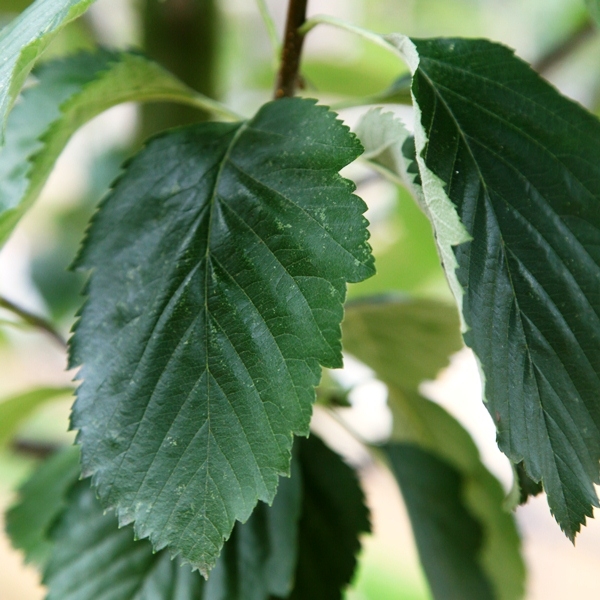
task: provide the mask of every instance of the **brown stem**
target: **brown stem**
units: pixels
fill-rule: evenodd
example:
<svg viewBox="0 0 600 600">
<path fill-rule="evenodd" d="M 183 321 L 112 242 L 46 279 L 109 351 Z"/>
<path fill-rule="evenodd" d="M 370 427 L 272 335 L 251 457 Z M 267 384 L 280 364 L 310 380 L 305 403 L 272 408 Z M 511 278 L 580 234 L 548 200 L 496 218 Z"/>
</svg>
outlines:
<svg viewBox="0 0 600 600">
<path fill-rule="evenodd" d="M 15 439 L 11 444 L 11 449 L 16 453 L 32 457 L 32 458 L 45 459 L 60 449 L 61 445 L 55 444 Z"/>
<path fill-rule="evenodd" d="M 0 307 L 10 311 L 21 318 L 25 322 L 30 325 L 45 332 L 65 349 L 67 348 L 67 344 L 65 340 L 48 321 L 34 314 L 29 312 L 3 297 L 0 296 Z"/>
<path fill-rule="evenodd" d="M 298 29 L 305 23 L 308 0 L 290 0 L 288 10 L 283 47 L 281 58 L 281 65 L 277 76 L 276 87 L 274 97 L 276 99 L 287 97 L 293 97 L 298 81 L 299 68 L 304 36 L 299 33 Z"/>
<path fill-rule="evenodd" d="M 570 33 L 567 38 L 551 49 L 531 66 L 540 74 L 545 73 L 553 68 L 578 49 L 585 42 L 596 33 L 596 26 L 590 18 L 583 22 Z"/>
</svg>

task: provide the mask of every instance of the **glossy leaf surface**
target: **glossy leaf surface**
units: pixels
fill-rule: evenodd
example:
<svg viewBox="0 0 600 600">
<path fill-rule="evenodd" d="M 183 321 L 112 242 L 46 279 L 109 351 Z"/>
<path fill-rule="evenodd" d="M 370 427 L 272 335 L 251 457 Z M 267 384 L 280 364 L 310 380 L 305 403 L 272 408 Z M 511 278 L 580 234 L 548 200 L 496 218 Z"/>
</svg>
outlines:
<svg viewBox="0 0 600 600">
<path fill-rule="evenodd" d="M 503 600 L 517 600 L 523 596 L 525 571 L 520 552 L 520 543 L 513 517 L 503 509 L 504 493 L 499 483 L 482 464 L 476 447 L 469 435 L 455 419 L 440 406 L 419 395 L 418 386 L 425 379 L 433 379 L 439 370 L 448 364 L 449 355 L 461 348 L 458 316 L 454 307 L 440 302 L 391 297 L 353 303 L 348 306 L 343 326 L 345 349 L 373 369 L 377 375 L 388 387 L 388 403 L 394 419 L 391 447 L 399 443 L 412 449 L 406 450 L 404 460 L 414 457 L 415 464 L 402 465 L 414 498 L 427 495 L 421 485 L 426 483 L 433 491 L 438 484 L 447 496 L 445 509 L 436 504 L 435 492 L 428 505 L 424 500 L 412 515 L 415 536 L 428 579 L 437 598 L 445 598 L 443 591 L 447 582 L 453 582 L 455 597 L 478 598 L 472 594 L 488 586 L 493 591 L 494 597 Z M 472 543 L 460 562 L 448 554 L 451 544 L 442 527 L 437 527 L 440 518 L 451 505 L 457 519 L 473 527 L 466 535 L 482 542 Z M 413 476 L 419 468 L 429 468 L 432 473 L 440 472 L 447 481 L 436 483 L 434 474 L 423 472 L 423 482 L 415 481 Z M 429 525 L 422 524 L 420 520 L 429 520 Z M 481 582 L 482 573 L 487 585 Z"/>
<path fill-rule="evenodd" d="M 67 58 L 50 61 L 35 69 L 37 83 L 23 92 L 22 100 L 11 113 L 8 120 L 4 147 L 0 148 L 0 246 L 4 243 L 23 214 L 30 208 L 42 189 L 60 153 L 76 130 L 95 116 L 115 105 L 129 101 L 147 101 L 168 100 L 194 104 L 197 95 L 157 64 L 137 54 L 101 50 L 95 53 L 84 52 Z"/>
<path fill-rule="evenodd" d="M 560 94 L 505 47 L 482 40 L 450 40 L 413 40 L 418 62 L 412 87 L 424 135 L 416 144 L 420 163 L 440 181 L 436 194 L 447 195 L 473 240 L 457 247 L 458 281 L 465 292 L 461 308 L 469 328 L 464 340 L 475 350 L 483 369 L 488 410 L 497 424 L 499 446 L 515 464 L 523 460 L 532 480 L 543 482 L 553 514 L 571 540 L 598 503 L 593 483 L 599 483 L 600 435 L 600 256 L 600 163 L 594 158 L 600 154 L 600 121 Z"/>
<path fill-rule="evenodd" d="M 0 63 L 0 146 L 3 141 L 7 116 L 24 82 L 35 62 L 62 27 L 85 12 L 94 0 L 37 0 L 12 22 L 0 31 L 0 55 L 3 59 Z"/>
<path fill-rule="evenodd" d="M 352 194 L 354 187 L 337 172 L 361 153 L 360 143 L 330 112 L 308 100 L 291 99 L 266 104 L 251 121 L 236 124 L 208 123 L 169 132 L 153 140 L 130 164 L 94 219 L 78 263 L 93 271 L 71 349 L 71 365 L 84 364 L 72 421 L 82 446 L 84 474 L 92 476 L 104 505 L 116 508 L 122 525 L 134 521 L 138 537 L 150 537 L 157 550 L 169 544 L 171 551 L 207 573 L 236 520 L 246 521 L 259 499 L 270 503 L 275 493 L 279 474 L 288 473 L 292 433 L 306 435 L 321 366 L 341 366 L 340 324 L 346 281 L 358 281 L 373 274 L 363 202 Z"/>
</svg>

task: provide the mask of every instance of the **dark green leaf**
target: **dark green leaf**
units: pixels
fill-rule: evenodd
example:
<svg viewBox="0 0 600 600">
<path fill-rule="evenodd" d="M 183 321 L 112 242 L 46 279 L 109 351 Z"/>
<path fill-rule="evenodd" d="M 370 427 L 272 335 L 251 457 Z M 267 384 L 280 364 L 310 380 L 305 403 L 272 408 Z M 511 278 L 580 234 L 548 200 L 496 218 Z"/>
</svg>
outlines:
<svg viewBox="0 0 600 600">
<path fill-rule="evenodd" d="M 131 526 L 119 530 L 116 517 L 111 513 L 105 514 L 88 481 L 77 482 L 79 471 L 79 450 L 71 448 L 47 460 L 21 489 L 18 503 L 7 514 L 7 529 L 16 547 L 25 550 L 27 559 L 45 566 L 45 582 L 49 588 L 48 600 L 97 600 L 102 597 L 117 600 L 163 600 L 167 598 L 197 600 L 266 600 L 272 593 L 286 597 L 292 588 L 297 552 L 297 532 L 302 493 L 299 465 L 295 465 L 292 479 L 282 478 L 272 508 L 260 503 L 246 524 L 237 524 L 207 584 L 188 567 L 179 567 L 178 561 L 172 561 L 167 550 L 155 554 L 147 541 L 135 542 Z"/>
<path fill-rule="evenodd" d="M 4 139 L 4 130 L 8 114 L 26 78 L 37 59 L 56 35 L 65 25 L 85 12 L 94 0 L 37 0 L 12 22 L 0 31 L 0 56 L 2 60 L 0 66 L 0 146 Z"/>
<path fill-rule="evenodd" d="M 8 120 L 6 134 L 6 145 L 0 149 L 0 246 L 4 243 L 19 220 L 32 205 L 43 187 L 59 155 L 74 132 L 90 119 L 114 105 L 129 101 L 148 101 L 165 100 L 204 105 L 199 96 L 158 65 L 138 54 L 122 52 L 99 51 L 95 53 L 82 53 L 66 58 L 45 63 L 34 71 L 38 82 L 23 93 L 22 101 L 15 107 Z"/>
<path fill-rule="evenodd" d="M 74 391 L 72 388 L 39 388 L 11 397 L 0 402 L 0 447 L 7 443 L 13 434 L 32 414 L 39 407 L 48 402 L 67 397 L 72 395 Z"/>
<path fill-rule="evenodd" d="M 299 529 L 298 563 L 294 588 L 289 600 L 339 600 L 346 585 L 350 582 L 356 566 L 356 555 L 360 548 L 360 534 L 370 532 L 369 514 L 364 502 L 364 497 L 353 470 L 344 463 L 339 456 L 328 448 L 314 434 L 306 440 L 300 440 L 299 449 L 303 488 L 303 501 Z"/>
<path fill-rule="evenodd" d="M 292 433 L 306 434 L 321 366 L 341 366 L 340 324 L 346 281 L 358 281 L 373 274 L 363 202 L 352 194 L 353 186 L 337 172 L 361 153 L 360 142 L 326 109 L 306 100 L 288 99 L 265 105 L 251 121 L 237 124 L 209 123 L 173 131 L 154 139 L 132 162 L 94 219 L 78 264 L 93 271 L 84 308 L 71 345 L 71 365 L 84 364 L 72 425 L 80 431 L 85 475 L 92 475 L 104 505 L 116 508 L 122 525 L 134 521 L 138 537 L 150 537 L 157 550 L 167 545 L 205 573 L 211 568 L 236 519 L 246 520 L 258 500 L 272 501 L 280 474 L 288 472 Z"/>
<path fill-rule="evenodd" d="M 541 483 L 533 481 L 527 474 L 527 470 L 522 462 L 515 465 L 515 470 L 519 487 L 519 504 L 523 504 L 527 502 L 530 496 L 536 496 L 543 491 L 543 487 Z"/>
<path fill-rule="evenodd" d="M 411 521 L 418 549 L 435 600 L 493 600 L 496 596 L 479 562 L 483 543 L 483 528 L 467 509 L 464 500 L 466 479 L 448 463 L 413 444 L 391 444 L 384 448 L 400 486 Z"/>
<path fill-rule="evenodd" d="M 524 460 L 530 478 L 543 482 L 553 514 L 571 540 L 599 502 L 593 484 L 600 482 L 598 463 L 600 456 L 600 251 L 600 163 L 594 158 L 600 154 L 600 124 L 594 116 L 564 97 L 503 46 L 480 40 L 415 40 L 413 50 L 419 54 L 412 90 L 421 115 L 416 140 L 425 198 L 431 194 L 455 208 L 473 240 L 456 248 L 458 282 L 465 291 L 461 309 L 470 329 L 464 339 L 475 350 L 484 372 L 487 406 L 497 424 L 499 446 L 515 464 Z"/>
<path fill-rule="evenodd" d="M 78 448 L 71 447 L 56 454 L 44 462 L 24 485 L 20 488 L 18 501 L 6 514 L 6 529 L 14 546 L 24 551 L 26 560 L 42 565 L 46 563 L 50 556 L 52 545 L 49 538 L 51 526 L 66 508 L 66 497 L 69 490 L 77 480 L 80 473 Z"/>
<path fill-rule="evenodd" d="M 49 591 L 46 600 L 163 600 L 170 597 L 179 600 L 197 600 L 203 597 L 202 593 L 204 582 L 199 573 L 193 573 L 189 567 L 180 567 L 176 561 L 172 561 L 167 552 L 153 553 L 151 545 L 146 541 L 134 542 L 132 527 L 119 529 L 115 516 L 111 513 L 104 514 L 102 507 L 95 497 L 89 481 L 85 480 L 78 483 L 71 492 L 67 509 L 52 531 L 52 556 L 44 572 L 44 582 Z"/>
<path fill-rule="evenodd" d="M 459 323 L 455 308 L 439 302 L 388 298 L 369 303 L 365 301 L 348 306 L 343 326 L 344 348 L 372 368 L 388 386 L 388 403 L 394 418 L 392 441 L 415 446 L 447 464 L 465 485 L 460 514 L 467 513 L 483 529 L 483 540 L 470 561 L 457 565 L 452 556 L 446 556 L 447 546 L 440 546 L 436 555 L 435 548 L 419 545 L 423 564 L 439 563 L 444 569 L 444 577 L 465 582 L 479 580 L 481 570 L 498 600 L 515 600 L 522 597 L 525 572 L 519 549 L 520 543 L 513 518 L 503 510 L 504 493 L 499 483 L 482 464 L 476 447 L 469 435 L 443 408 L 418 394 L 418 384 L 424 379 L 432 379 L 448 362 L 448 355 L 460 348 Z M 433 587 L 437 589 L 439 573 L 426 568 Z M 418 537 L 421 523 L 413 523 Z M 470 588 L 462 589 L 466 599 Z"/>
</svg>

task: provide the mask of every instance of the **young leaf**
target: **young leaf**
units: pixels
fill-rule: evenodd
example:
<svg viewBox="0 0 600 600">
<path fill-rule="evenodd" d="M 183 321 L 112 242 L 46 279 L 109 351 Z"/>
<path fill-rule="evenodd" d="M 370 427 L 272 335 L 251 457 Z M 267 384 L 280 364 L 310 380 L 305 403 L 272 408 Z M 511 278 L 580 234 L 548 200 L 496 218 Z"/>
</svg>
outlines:
<svg viewBox="0 0 600 600">
<path fill-rule="evenodd" d="M 274 496 L 279 474 L 288 472 L 292 433 L 306 436 L 321 366 L 341 366 L 340 324 L 346 281 L 358 281 L 373 274 L 363 202 L 352 194 L 353 185 L 339 176 L 337 171 L 361 154 L 360 142 L 327 109 L 307 100 L 287 99 L 265 105 L 251 121 L 237 124 L 208 123 L 176 130 L 154 139 L 129 165 L 93 221 L 79 259 L 79 267 L 92 270 L 87 299 L 71 345 L 71 366 L 84 365 L 72 419 L 82 445 L 84 474 L 92 475 L 104 505 L 116 508 L 121 525 L 134 521 L 137 537 L 149 537 L 157 549 L 167 546 L 207 574 L 237 519 L 245 521 L 259 499 L 269 503 Z"/>
<path fill-rule="evenodd" d="M 63 59 L 51 61 L 42 65 L 34 71 L 38 83 L 23 92 L 22 101 L 14 109 L 8 119 L 5 144 L 0 150 L 0 246 L 4 243 L 23 214 L 30 208 L 42 189 L 59 155 L 74 132 L 89 120 L 112 106 L 129 101 L 148 101 L 167 100 L 203 106 L 205 101 L 157 64 L 138 54 L 100 50 L 94 53 L 85 52 Z"/>
<path fill-rule="evenodd" d="M 36 61 L 59 31 L 68 23 L 84 13 L 94 0 L 37 0 L 12 22 L 0 31 L 0 55 L 2 59 L 0 66 L 0 146 L 4 140 L 4 131 L 8 114 L 26 78 Z"/>
<path fill-rule="evenodd" d="M 337 454 L 326 447 L 322 441 L 313 435 L 306 440 L 301 440 L 299 451 L 304 493 L 299 529 L 298 561 L 294 589 L 289 597 L 290 600 L 341 600 L 344 587 L 350 582 L 356 566 L 356 555 L 360 548 L 360 534 L 370 532 L 369 514 L 364 502 L 364 496 L 353 470 L 345 464 Z"/>
<path fill-rule="evenodd" d="M 61 398 L 67 397 L 73 394 L 73 388 L 39 388 L 11 397 L 0 402 L 0 447 L 7 443 L 14 432 L 37 408 L 48 402 Z"/>
<path fill-rule="evenodd" d="M 478 560 L 483 544 L 483 528 L 465 506 L 464 497 L 466 482 L 461 473 L 443 460 L 413 444 L 390 444 L 384 448 L 400 487 L 411 521 L 420 557 L 435 600 L 476 600 L 497 598 Z"/>
<path fill-rule="evenodd" d="M 482 464 L 476 446 L 461 425 L 442 408 L 418 394 L 418 384 L 424 379 L 432 379 L 448 362 L 448 355 L 460 348 L 459 321 L 455 308 L 439 302 L 401 299 L 381 299 L 371 303 L 366 301 L 348 305 L 343 326 L 344 348 L 373 369 L 380 379 L 388 385 L 388 403 L 394 418 L 393 443 L 411 444 L 427 454 L 421 462 L 425 465 L 429 460 L 432 469 L 437 466 L 436 458 L 448 465 L 441 470 L 451 479 L 457 477 L 461 480 L 460 509 L 456 516 L 478 524 L 471 532 L 476 537 L 476 528 L 481 527 L 483 534 L 481 545 L 471 545 L 470 558 L 459 564 L 448 554 L 447 540 L 431 538 L 436 529 L 424 529 L 420 523 L 414 523 L 414 530 L 424 566 L 436 597 L 444 598 L 442 581 L 464 582 L 460 597 L 490 597 L 473 596 L 468 582 L 479 581 L 481 572 L 498 600 L 515 600 L 522 597 L 525 572 L 519 550 L 520 542 L 512 516 L 503 510 L 504 493 L 499 483 Z M 433 502 L 429 505 L 422 503 L 419 515 L 415 512 L 411 517 L 421 519 L 422 511 L 430 510 L 429 517 L 435 521 L 437 506 Z M 457 508 L 456 488 L 450 485 L 448 499 Z M 419 492 L 417 484 L 409 477 L 407 484 Z"/>
<path fill-rule="evenodd" d="M 533 481 L 542 481 L 553 514 L 571 540 L 598 503 L 593 484 L 600 482 L 600 406 L 597 399 L 600 380 L 600 255 L 598 241 L 600 226 L 600 165 L 594 157 L 600 153 L 600 124 L 594 116 L 561 95 L 505 47 L 482 40 L 415 40 L 412 44 L 402 39 L 414 73 L 413 91 L 419 119 L 415 136 L 425 198 L 431 193 L 456 210 L 473 240 L 457 247 L 458 280 L 465 293 L 461 310 L 469 327 L 464 339 L 475 351 L 483 368 L 487 406 L 497 425 L 499 445 L 514 463 L 523 461 Z"/>
<path fill-rule="evenodd" d="M 20 489 L 18 502 L 7 511 L 6 518 L 6 530 L 14 546 L 24 551 L 26 560 L 42 566 L 48 561 L 52 548 L 50 537 L 50 529 L 56 519 L 60 517 L 66 506 L 68 492 L 77 480 L 80 474 L 79 461 L 79 450 L 75 447 L 69 447 L 46 460 Z"/>
</svg>

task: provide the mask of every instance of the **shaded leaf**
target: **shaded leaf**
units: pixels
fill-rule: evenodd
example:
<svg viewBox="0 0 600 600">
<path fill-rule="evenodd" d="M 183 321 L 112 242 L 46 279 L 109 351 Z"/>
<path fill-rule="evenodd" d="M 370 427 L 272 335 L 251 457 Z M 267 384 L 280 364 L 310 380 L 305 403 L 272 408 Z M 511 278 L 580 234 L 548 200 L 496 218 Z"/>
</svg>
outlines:
<svg viewBox="0 0 600 600">
<path fill-rule="evenodd" d="M 4 131 L 8 114 L 24 82 L 37 59 L 60 30 L 68 23 L 84 13 L 94 0 L 37 0 L 20 15 L 0 31 L 0 55 L 2 59 L 0 66 L 0 146 L 4 139 Z"/>
<path fill-rule="evenodd" d="M 449 207 L 455 208 L 473 240 L 457 247 L 458 279 L 465 293 L 461 309 L 470 329 L 464 338 L 478 356 L 485 378 L 486 405 L 497 425 L 499 446 L 515 464 L 524 460 L 530 478 L 543 482 L 552 513 L 571 540 L 598 503 L 593 484 L 600 482 L 600 406 L 597 399 L 600 380 L 600 260 L 600 166 L 594 157 L 600 153 L 600 124 L 594 116 L 560 94 L 506 48 L 483 40 L 415 40 L 412 46 L 413 92 L 419 111 L 417 154 L 426 197 L 432 193 Z M 425 185 L 426 174 L 432 173 L 438 184 Z"/>
<path fill-rule="evenodd" d="M 32 205 L 42 189 L 59 155 L 74 132 L 89 120 L 112 106 L 129 101 L 149 101 L 166 100 L 194 104 L 198 95 L 157 64 L 138 54 L 100 50 L 94 53 L 83 52 L 67 58 L 51 61 L 40 66 L 34 72 L 38 83 L 24 91 L 22 100 L 12 111 L 7 124 L 5 146 L 0 149 L 0 246 L 4 243 L 19 220 Z"/>
<path fill-rule="evenodd" d="M 519 504 L 525 504 L 528 500 L 530 496 L 536 496 L 544 491 L 541 483 L 533 481 L 527 474 L 527 470 L 522 462 L 515 465 L 515 470 L 519 487 Z"/>
<path fill-rule="evenodd" d="M 289 600 L 340 600 L 343 596 L 343 590 L 350 582 L 356 566 L 356 555 L 360 548 L 360 535 L 370 532 L 369 513 L 364 503 L 365 499 L 353 470 L 348 466 L 316 436 L 312 435 L 306 440 L 300 440 L 299 448 L 300 462 L 304 491 L 299 530 L 298 564 L 296 572 L 294 588 Z"/>
<path fill-rule="evenodd" d="M 116 507 L 122 525 L 134 521 L 138 537 L 149 537 L 157 549 L 167 546 L 205 573 L 211 568 L 236 519 L 245 521 L 258 500 L 272 501 L 280 474 L 288 472 L 292 433 L 306 435 L 321 366 L 341 366 L 340 326 L 346 281 L 359 281 L 373 273 L 362 200 L 352 195 L 353 185 L 336 173 L 362 151 L 359 141 L 327 109 L 307 100 L 292 99 L 266 104 L 251 121 L 236 124 L 206 123 L 173 131 L 154 139 L 130 164 L 94 219 L 79 260 L 79 267 L 94 270 L 87 288 L 89 294 L 71 344 L 71 365 L 84 364 L 72 419 L 82 446 L 84 473 L 92 476 L 105 506 Z"/>
<path fill-rule="evenodd" d="M 77 482 L 79 453 L 77 448 L 71 448 L 45 462 L 20 491 L 19 503 L 8 512 L 8 530 L 16 546 L 26 550 L 28 560 L 34 560 L 45 567 L 45 582 L 49 588 L 48 600 L 95 600 L 106 597 L 115 600 L 162 600 L 166 598 L 198 600 L 267 600 L 270 594 L 288 595 L 292 585 L 296 562 L 298 521 L 301 501 L 301 478 L 298 464 L 291 479 L 283 478 L 272 508 L 260 503 L 246 524 L 237 524 L 208 582 L 188 567 L 179 567 L 178 560 L 172 561 L 167 550 L 154 554 L 148 541 L 135 542 L 131 525 L 120 530 L 114 513 L 105 514 L 88 481 Z"/>
<path fill-rule="evenodd" d="M 586 0 L 586 4 L 588 8 L 589 12 L 596 22 L 598 24 L 600 24 L 600 0 Z"/>
<path fill-rule="evenodd" d="M 6 444 L 18 428 L 21 425 L 41 406 L 45 403 L 70 396 L 74 393 L 74 388 L 39 388 L 11 397 L 0 402 L 0 447 Z"/>
<path fill-rule="evenodd" d="M 75 447 L 70 447 L 57 453 L 41 464 L 33 474 L 20 489 L 17 503 L 9 509 L 6 515 L 6 530 L 15 548 L 23 550 L 27 561 L 43 566 L 50 557 L 52 546 L 50 539 L 50 531 L 53 524 L 61 515 L 67 506 L 67 494 L 79 477 L 79 450 Z"/>
<path fill-rule="evenodd" d="M 483 546 L 483 529 L 465 506 L 464 495 L 466 480 L 451 465 L 416 445 L 408 444 L 392 444 L 385 447 L 385 451 L 399 484 L 409 514 L 422 563 L 434 597 L 438 600 L 493 600 L 496 596 L 478 560 Z"/>
<path fill-rule="evenodd" d="M 417 449 L 412 454 L 427 453 L 423 461 L 430 461 L 434 470 L 437 458 L 447 465 L 441 470 L 460 480 L 460 515 L 467 514 L 477 525 L 471 533 L 477 538 L 477 527 L 482 529 L 482 543 L 471 547 L 471 559 L 456 564 L 453 556 L 447 556 L 448 544 L 430 545 L 432 533 L 420 523 L 413 522 L 416 536 L 426 535 L 418 547 L 432 587 L 439 598 L 445 598 L 440 591 L 441 581 L 465 582 L 464 598 L 472 597 L 471 582 L 479 581 L 481 571 L 498 600 L 515 600 L 523 595 L 525 571 L 520 552 L 520 542 L 512 516 L 503 510 L 504 493 L 499 483 L 482 464 L 475 444 L 461 425 L 440 406 L 420 396 L 417 385 L 424 379 L 433 379 L 440 369 L 448 364 L 448 355 L 460 348 L 459 323 L 455 308 L 439 302 L 391 298 L 348 305 L 343 327 L 344 348 L 373 369 L 381 380 L 388 385 L 388 403 L 394 418 L 392 437 L 393 443 L 409 444 Z M 449 493 L 456 507 L 456 488 Z M 422 515 L 414 512 L 414 519 L 421 519 Z M 434 502 L 430 508 L 435 513 L 436 507 Z M 434 523 L 436 514 L 431 514 Z"/>
</svg>

